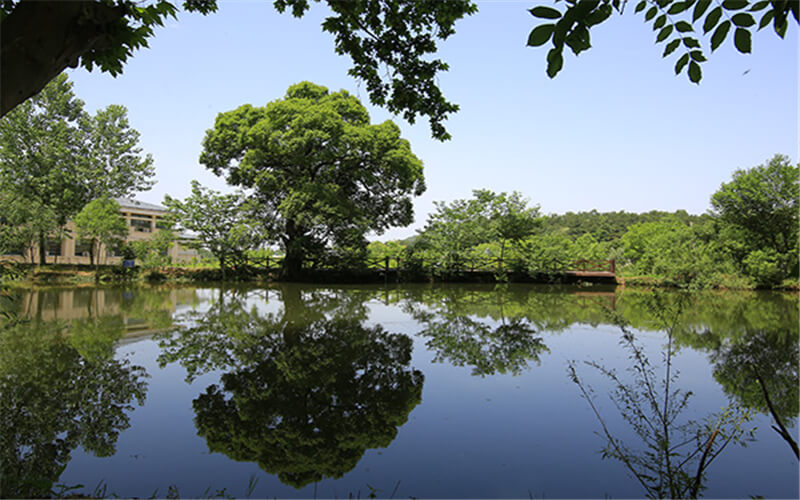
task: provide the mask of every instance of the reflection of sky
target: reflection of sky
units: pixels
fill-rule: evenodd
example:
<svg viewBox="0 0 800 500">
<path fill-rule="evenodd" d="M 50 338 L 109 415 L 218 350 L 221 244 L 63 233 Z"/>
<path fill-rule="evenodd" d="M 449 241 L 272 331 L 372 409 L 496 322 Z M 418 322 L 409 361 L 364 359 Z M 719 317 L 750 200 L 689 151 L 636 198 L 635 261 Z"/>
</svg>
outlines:
<svg viewBox="0 0 800 500">
<path fill-rule="evenodd" d="M 368 449 L 358 466 L 339 480 L 324 479 L 317 487 L 318 497 L 367 496 L 370 486 L 379 489 L 378 497 L 390 497 L 399 481 L 394 497 L 604 497 L 641 497 L 643 492 L 619 462 L 600 459 L 603 442 L 596 434 L 599 424 L 567 375 L 566 361 L 576 359 L 581 377 L 601 395 L 610 383 L 581 361 L 591 360 L 623 370 L 629 354 L 619 344 L 619 330 L 611 326 L 575 325 L 557 334 L 541 333 L 550 352 L 541 353 L 541 365 L 534 363 L 521 375 L 470 376 L 471 368 L 431 362 L 435 355 L 424 347 L 427 339 L 413 335 L 422 328 L 398 307 L 370 300 L 368 325 L 381 324 L 389 333 L 406 333 L 414 339 L 412 366 L 425 374 L 423 397 L 388 449 Z M 260 470 L 256 464 L 235 462 L 220 453 L 209 454 L 204 439 L 196 435 L 192 400 L 218 380 L 219 373 L 205 374 L 187 386 L 184 369 L 175 363 L 160 370 L 154 360 L 160 352 L 156 342 L 147 340 L 119 348 L 117 356 L 129 356 L 133 363 L 145 366 L 150 376 L 146 405 L 132 413 L 131 428 L 119 435 L 117 456 L 99 459 L 76 452 L 61 479 L 65 483 L 82 483 L 91 487 L 103 479 L 111 492 L 124 496 L 149 496 L 158 488 L 158 496 L 165 496 L 169 484 L 177 485 L 181 497 L 198 496 L 225 487 L 231 495 L 244 496 L 251 476 L 260 479 L 253 497 L 314 497 L 314 484 L 297 491 Z M 744 449 L 731 445 L 711 467 L 706 497 L 739 497 L 747 495 L 797 497 L 798 466 L 787 445 L 771 430 L 768 418 L 759 415 L 753 424 L 759 427 L 759 441 Z M 676 357 L 674 367 L 680 371 L 679 387 L 695 392 L 685 417 L 700 418 L 727 404 L 703 354 L 684 347 Z M 597 401 L 613 432 L 631 445 L 636 444 L 610 400 L 599 396 Z M 663 336 L 655 332 L 635 332 L 654 364 L 660 366 Z M 264 311 L 281 306 L 277 299 L 266 304 Z"/>
</svg>

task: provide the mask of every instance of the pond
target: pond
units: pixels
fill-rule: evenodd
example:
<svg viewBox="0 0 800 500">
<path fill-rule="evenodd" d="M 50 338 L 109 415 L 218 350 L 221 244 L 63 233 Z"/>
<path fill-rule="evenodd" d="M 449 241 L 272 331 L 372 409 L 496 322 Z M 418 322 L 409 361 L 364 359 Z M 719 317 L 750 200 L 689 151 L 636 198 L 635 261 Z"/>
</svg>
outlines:
<svg viewBox="0 0 800 500">
<path fill-rule="evenodd" d="M 285 284 L 266 287 L 166 287 L 56 289 L 18 292 L 11 306 L 18 321 L 0 330 L 1 497 L 25 497 L 81 494 L 130 497 L 365 497 L 572 498 L 673 496 L 798 498 L 799 472 L 793 444 L 798 440 L 798 298 L 797 294 L 716 292 L 686 293 L 590 287 L 515 285 L 302 286 Z"/>
</svg>

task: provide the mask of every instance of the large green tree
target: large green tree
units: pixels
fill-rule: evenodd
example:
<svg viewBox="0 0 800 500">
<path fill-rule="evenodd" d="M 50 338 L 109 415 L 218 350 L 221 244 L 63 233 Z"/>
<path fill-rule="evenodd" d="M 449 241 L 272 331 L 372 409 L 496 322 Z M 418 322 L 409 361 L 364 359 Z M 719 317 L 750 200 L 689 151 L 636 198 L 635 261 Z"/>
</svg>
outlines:
<svg viewBox="0 0 800 500">
<path fill-rule="evenodd" d="M 214 128 L 207 131 L 199 161 L 218 175 L 225 175 L 229 183 L 252 189 L 271 237 L 286 252 L 281 276 L 290 279 L 298 276 L 307 257 L 331 244 L 342 246 L 366 246 L 364 235 L 369 231 L 380 233 L 393 226 L 405 226 L 413 221 L 412 196 L 422 194 L 425 188 L 421 162 L 411 151 L 410 144 L 400 137 L 400 130 L 391 120 L 372 126 L 365 108 L 356 98 L 345 91 L 329 92 L 327 88 L 303 81 L 289 88 L 284 98 L 269 103 L 263 107 L 244 106 L 217 116 Z"/>
<path fill-rule="evenodd" d="M 800 206 L 800 166 L 791 164 L 790 159 L 783 155 L 776 155 L 765 164 L 748 169 L 735 171 L 731 181 L 723 184 L 711 198 L 712 212 L 725 224 L 730 226 L 743 237 L 749 254 L 744 259 L 745 267 L 752 273 L 756 273 L 755 267 L 773 260 L 780 274 L 787 275 L 793 272 L 797 265 L 798 239 L 800 235 L 798 223 L 798 210 Z"/>
<path fill-rule="evenodd" d="M 83 102 L 74 95 L 71 82 L 62 73 L 38 94 L 16 108 L 0 120 L 0 195 L 25 200 L 52 211 L 58 225 L 62 226 L 89 202 L 101 196 L 118 197 L 149 188 L 152 184 L 153 160 L 149 155 L 143 155 L 138 145 L 139 133 L 129 127 L 124 106 L 112 105 L 93 116 L 84 111 Z M 39 231 L 40 262 L 44 263 L 46 230 Z"/>
</svg>

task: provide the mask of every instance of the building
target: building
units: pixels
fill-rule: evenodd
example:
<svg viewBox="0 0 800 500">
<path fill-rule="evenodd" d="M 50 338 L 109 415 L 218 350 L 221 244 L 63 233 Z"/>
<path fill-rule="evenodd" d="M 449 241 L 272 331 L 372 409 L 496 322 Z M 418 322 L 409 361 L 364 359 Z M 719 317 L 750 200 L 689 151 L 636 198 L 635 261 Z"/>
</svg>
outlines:
<svg viewBox="0 0 800 500">
<path fill-rule="evenodd" d="M 124 198 L 115 198 L 129 230 L 125 242 L 151 239 L 157 232 L 167 227 L 164 219 L 168 212 L 166 208 L 162 206 Z M 65 227 L 67 236 L 60 240 L 52 238 L 46 242 L 47 263 L 76 264 L 90 264 L 90 241 L 77 239 L 74 223 L 69 220 Z M 197 251 L 186 246 L 187 241 L 195 238 L 191 235 L 178 233 L 178 239 L 167 252 L 174 263 L 188 262 L 199 256 Z M 13 260 L 31 262 L 32 255 L 34 261 L 38 262 L 39 248 L 38 242 L 27 248 L 8 253 L 3 258 Z M 107 249 L 102 244 L 96 257 L 100 264 L 121 264 L 122 257 L 116 254 L 114 249 Z"/>
</svg>

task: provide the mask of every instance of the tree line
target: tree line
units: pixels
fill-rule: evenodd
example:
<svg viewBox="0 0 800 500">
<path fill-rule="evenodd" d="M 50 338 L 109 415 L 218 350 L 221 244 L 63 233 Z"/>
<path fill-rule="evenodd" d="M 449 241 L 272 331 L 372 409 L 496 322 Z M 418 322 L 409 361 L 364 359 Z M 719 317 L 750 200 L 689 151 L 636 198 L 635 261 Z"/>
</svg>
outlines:
<svg viewBox="0 0 800 500">
<path fill-rule="evenodd" d="M 644 214 L 587 212 L 545 216 L 520 193 L 496 193 L 483 189 L 474 191 L 472 198 L 438 203 L 417 237 L 404 241 L 368 243 L 366 235 L 413 222 L 412 198 L 425 192 L 423 165 L 392 121 L 374 125 L 359 100 L 344 90 L 336 92 L 308 81 L 291 86 L 283 97 L 260 107 L 247 105 L 219 114 L 203 140 L 200 162 L 238 190 L 224 195 L 193 182 L 191 195 L 182 200 L 166 196 L 170 226 L 197 235 L 193 245 L 215 256 L 225 280 L 229 270 L 247 272 L 256 254 L 280 257 L 279 279 L 293 280 L 317 269 L 358 270 L 379 259 L 405 270 L 448 276 L 470 270 L 493 270 L 502 281 L 509 273 L 552 274 L 570 270 L 576 260 L 615 260 L 618 275 L 645 277 L 662 284 L 697 287 L 771 287 L 796 278 L 798 266 L 798 166 L 778 154 L 763 165 L 738 171 L 711 196 L 711 212 L 701 215 L 652 211 Z M 70 82 L 63 75 L 0 120 L 0 247 L 38 243 L 42 263 L 47 237 L 78 237 L 90 240 L 92 260 L 101 243 L 107 247 L 124 238 L 127 230 L 113 199 L 152 186 L 152 159 L 138 147 L 138 133 L 128 125 L 125 108 L 113 105 L 91 116 L 72 92 Z M 162 230 L 149 242 L 135 243 L 126 252 L 152 265 L 169 264 L 162 254 L 172 244 L 173 232 Z M 75 222 L 78 235 L 64 235 L 64 225 L 69 218 Z"/>
</svg>

